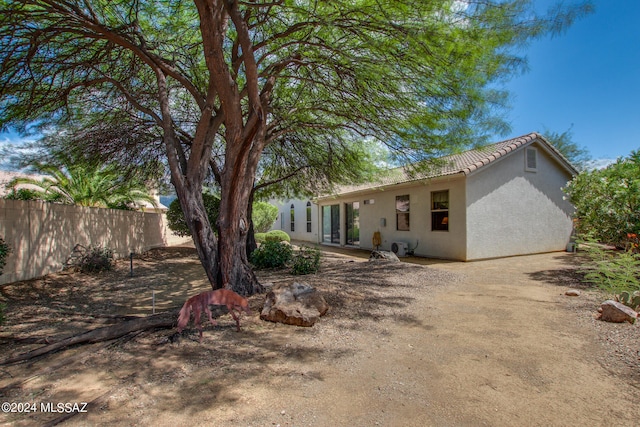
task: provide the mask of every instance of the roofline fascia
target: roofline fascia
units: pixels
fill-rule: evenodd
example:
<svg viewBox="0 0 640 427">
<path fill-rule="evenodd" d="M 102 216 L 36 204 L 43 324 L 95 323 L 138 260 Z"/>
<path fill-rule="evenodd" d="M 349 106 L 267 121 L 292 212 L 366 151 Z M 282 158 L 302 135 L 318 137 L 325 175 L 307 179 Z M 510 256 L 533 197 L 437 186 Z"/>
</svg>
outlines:
<svg viewBox="0 0 640 427">
<path fill-rule="evenodd" d="M 467 176 L 463 171 L 450 174 L 434 177 L 417 179 L 394 184 L 381 185 L 351 192 L 330 195 L 314 198 L 311 200 L 315 203 L 331 200 L 335 200 L 354 197 L 369 194 L 373 194 L 405 188 L 421 185 L 428 185 L 432 183 L 437 183 L 450 180 L 464 178 Z"/>
</svg>

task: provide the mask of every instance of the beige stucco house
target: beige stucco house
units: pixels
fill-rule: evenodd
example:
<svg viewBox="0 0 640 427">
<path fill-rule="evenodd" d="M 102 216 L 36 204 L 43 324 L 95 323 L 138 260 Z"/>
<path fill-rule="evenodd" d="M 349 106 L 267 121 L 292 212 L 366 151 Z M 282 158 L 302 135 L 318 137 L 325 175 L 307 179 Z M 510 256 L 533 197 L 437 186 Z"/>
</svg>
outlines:
<svg viewBox="0 0 640 427">
<path fill-rule="evenodd" d="M 313 200 L 287 200 L 279 203 L 280 215 L 273 228 L 286 231 L 294 240 L 374 250 L 374 233 L 379 233 L 380 249 L 431 257 L 464 261 L 565 250 L 572 234 L 572 205 L 564 199 L 562 189 L 578 171 L 547 141 L 536 132 L 523 136 L 443 158 L 440 166 L 411 177 L 401 169 L 392 170 L 377 182 L 365 185 L 341 187 L 334 194 L 320 196 Z"/>
</svg>

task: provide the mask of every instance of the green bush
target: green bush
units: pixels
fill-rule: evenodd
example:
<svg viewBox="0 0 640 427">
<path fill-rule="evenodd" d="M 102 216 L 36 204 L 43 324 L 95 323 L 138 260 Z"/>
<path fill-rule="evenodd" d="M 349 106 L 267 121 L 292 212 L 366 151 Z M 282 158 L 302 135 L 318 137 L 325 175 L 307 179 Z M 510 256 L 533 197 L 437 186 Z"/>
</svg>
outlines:
<svg viewBox="0 0 640 427">
<path fill-rule="evenodd" d="M 251 254 L 251 263 L 257 268 L 280 268 L 285 266 L 291 259 L 293 250 L 289 244 L 281 242 L 268 241 L 264 243 Z"/>
<path fill-rule="evenodd" d="M 80 271 L 87 273 L 91 273 L 111 270 L 113 267 L 113 251 L 105 247 L 97 246 L 90 246 L 82 256 L 79 262 Z"/>
<path fill-rule="evenodd" d="M 573 178 L 563 190 L 568 195 L 569 199 L 576 209 L 574 214 L 576 231 L 579 237 L 585 240 L 593 239 L 598 242 L 616 246 L 620 248 L 627 248 L 640 233 L 640 151 L 630 153 L 630 157 L 621 159 L 604 169 L 583 172 Z"/>
<path fill-rule="evenodd" d="M 268 231 L 277 219 L 278 212 L 278 208 L 266 202 L 257 201 L 253 203 L 252 210 L 252 220 L 255 232 L 258 233 L 263 233 Z"/>
<path fill-rule="evenodd" d="M 255 233 L 254 236 L 256 243 L 263 243 L 265 242 L 266 234 L 267 233 Z"/>
<path fill-rule="evenodd" d="M 289 242 L 291 241 L 290 237 L 286 232 L 279 230 L 273 230 L 268 232 L 267 231 L 265 238 L 265 242 L 280 242 L 284 241 Z"/>
<path fill-rule="evenodd" d="M 580 249 L 585 252 L 589 262 L 583 263 L 580 270 L 584 275 L 585 281 L 592 283 L 607 292 L 614 293 L 640 291 L 640 254 L 636 253 L 630 249 L 625 251 L 611 250 L 593 242 L 589 242 L 580 244 Z"/>
<path fill-rule="evenodd" d="M 166 214 L 169 228 L 175 233 L 180 236 L 191 236 L 191 233 L 187 225 L 179 200 L 177 199 L 172 201 Z M 205 210 L 211 226 L 215 229 L 220 207 L 220 200 L 217 196 L 203 192 L 203 199 Z"/>
<path fill-rule="evenodd" d="M 6 264 L 6 259 L 11 251 L 11 247 L 4 241 L 2 237 L 0 237 L 0 275 L 2 274 L 4 267 Z"/>
<path fill-rule="evenodd" d="M 293 257 L 292 268 L 292 274 L 298 275 L 315 274 L 319 269 L 320 265 L 321 253 L 319 249 L 302 246 Z"/>
</svg>

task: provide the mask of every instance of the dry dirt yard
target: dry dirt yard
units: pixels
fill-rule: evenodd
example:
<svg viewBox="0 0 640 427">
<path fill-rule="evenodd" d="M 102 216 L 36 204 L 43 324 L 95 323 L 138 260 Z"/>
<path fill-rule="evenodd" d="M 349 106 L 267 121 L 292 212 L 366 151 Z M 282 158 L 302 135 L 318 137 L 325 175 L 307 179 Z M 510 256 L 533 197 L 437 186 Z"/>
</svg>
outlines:
<svg viewBox="0 0 640 427">
<path fill-rule="evenodd" d="M 172 426 L 176 425 L 253 426 L 592 426 L 637 425 L 640 405 L 640 326 L 627 324 L 609 324 L 593 319 L 603 295 L 581 286 L 573 269 L 575 255 L 558 253 L 467 263 L 408 260 L 422 263 L 368 263 L 361 252 L 325 253 L 320 274 L 294 278 L 317 286 L 332 308 L 312 329 L 263 322 L 258 317 L 265 295 L 251 297 L 252 316 L 242 315 L 243 330 L 237 333 L 230 315 L 220 317 L 217 328 L 206 324 L 203 344 L 198 343 L 196 329 L 190 328 L 176 341 L 175 328 L 149 331 L 108 342 L 76 346 L 23 363 L 0 366 L 0 402 L 35 403 L 37 411 L 29 414 L 1 413 L 0 424 L 15 426 L 52 425 L 61 421 L 65 426 Z M 44 336 L 51 341 L 120 320 L 98 315 L 150 315 L 152 294 L 155 289 L 156 311 L 177 310 L 188 296 L 209 288 L 193 248 L 167 248 L 150 252 L 134 260 L 134 276 L 129 277 L 129 260 L 119 261 L 114 272 L 95 276 L 64 272 L 32 281 L 0 286 L 0 301 L 8 305 L 7 321 L 0 331 L 0 359 L 41 347 Z M 90 402 L 85 413 L 73 415 L 40 411 L 46 404 Z M 281 271 L 259 273 L 262 283 L 295 280 Z M 581 297 L 569 297 L 563 294 L 570 286 L 582 289 Z"/>
</svg>

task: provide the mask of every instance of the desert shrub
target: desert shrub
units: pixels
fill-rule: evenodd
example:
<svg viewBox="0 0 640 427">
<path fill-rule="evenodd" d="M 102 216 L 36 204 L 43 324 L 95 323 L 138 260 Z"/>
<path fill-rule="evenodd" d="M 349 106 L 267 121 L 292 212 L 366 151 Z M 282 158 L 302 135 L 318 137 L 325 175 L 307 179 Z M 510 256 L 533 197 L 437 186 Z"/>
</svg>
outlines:
<svg viewBox="0 0 640 427">
<path fill-rule="evenodd" d="M 267 242 L 280 242 L 284 241 L 289 242 L 291 241 L 290 236 L 285 232 L 281 230 L 273 230 L 266 233 L 265 240 Z"/>
<path fill-rule="evenodd" d="M 252 220 L 255 232 L 258 233 L 264 233 L 268 231 L 277 219 L 278 212 L 278 208 L 266 202 L 257 201 L 252 205 Z"/>
<path fill-rule="evenodd" d="M 6 259 L 11 251 L 11 247 L 4 241 L 2 237 L 0 237 L 0 275 L 2 274 L 4 267 L 6 264 Z"/>
<path fill-rule="evenodd" d="M 191 233 L 187 225 L 179 200 L 175 199 L 170 205 L 166 215 L 169 228 L 175 233 L 180 236 L 191 236 Z M 203 192 L 203 199 L 205 210 L 211 226 L 215 229 L 220 207 L 220 200 L 217 196 Z"/>
<path fill-rule="evenodd" d="M 251 263 L 257 268 L 280 268 L 285 266 L 291 259 L 293 250 L 288 243 L 270 241 L 266 241 L 251 254 Z"/>
<path fill-rule="evenodd" d="M 581 243 L 580 246 L 581 251 L 586 252 L 587 262 L 582 263 L 580 271 L 584 274 L 585 281 L 592 283 L 607 292 L 612 293 L 620 293 L 626 291 L 640 291 L 640 255 L 630 248 L 623 251 L 609 249 L 593 242 Z"/>
<path fill-rule="evenodd" d="M 81 272 L 88 273 L 107 271 L 113 269 L 113 251 L 105 247 L 99 246 L 90 246 L 82 256 L 79 261 L 79 267 Z"/>
<path fill-rule="evenodd" d="M 317 272 L 320 266 L 321 253 L 319 249 L 302 246 L 295 254 L 292 261 L 292 274 L 297 275 L 313 274 Z"/>
<path fill-rule="evenodd" d="M 267 233 L 255 233 L 254 236 L 256 243 L 263 243 L 265 242 L 266 234 Z"/>
<path fill-rule="evenodd" d="M 630 153 L 629 158 L 623 158 L 603 169 L 582 172 L 578 175 L 563 189 L 576 209 L 574 216 L 576 220 L 575 225 L 578 236 L 584 239 L 593 239 L 598 242 L 616 246 L 620 248 L 628 247 L 640 233 L 640 151 Z"/>
</svg>

